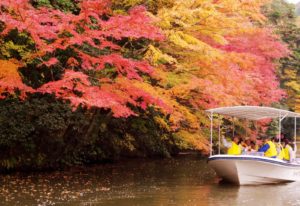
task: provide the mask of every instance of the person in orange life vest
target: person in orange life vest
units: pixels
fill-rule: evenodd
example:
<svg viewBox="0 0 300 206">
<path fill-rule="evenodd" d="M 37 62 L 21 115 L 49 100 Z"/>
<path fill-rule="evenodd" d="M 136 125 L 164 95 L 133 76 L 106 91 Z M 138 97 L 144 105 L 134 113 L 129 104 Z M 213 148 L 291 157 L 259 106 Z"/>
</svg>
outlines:
<svg viewBox="0 0 300 206">
<path fill-rule="evenodd" d="M 264 145 L 257 151 L 260 152 L 264 152 L 264 156 L 272 158 L 276 158 L 277 156 L 277 152 L 275 144 L 274 144 L 268 136 L 264 136 L 266 137 L 263 137 L 264 141 Z"/>
<path fill-rule="evenodd" d="M 223 135 L 222 137 L 222 141 L 225 147 L 228 148 L 227 154 L 232 155 L 240 155 L 242 152 L 242 148 L 239 144 L 240 140 L 239 136 L 236 135 L 233 137 L 231 142 L 227 142 L 227 141 L 224 137 Z"/>
<path fill-rule="evenodd" d="M 294 161 L 295 155 L 294 156 L 296 149 L 296 145 L 295 148 L 295 152 L 293 149 L 290 144 L 290 141 L 288 139 L 284 139 L 283 142 L 283 160 L 291 162 Z"/>
</svg>

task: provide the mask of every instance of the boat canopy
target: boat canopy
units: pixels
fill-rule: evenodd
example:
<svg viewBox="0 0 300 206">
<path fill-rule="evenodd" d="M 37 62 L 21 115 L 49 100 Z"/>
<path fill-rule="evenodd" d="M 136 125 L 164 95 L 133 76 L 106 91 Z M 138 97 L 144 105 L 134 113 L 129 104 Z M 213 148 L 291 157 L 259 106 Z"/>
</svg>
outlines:
<svg viewBox="0 0 300 206">
<path fill-rule="evenodd" d="M 230 107 L 223 107 L 206 110 L 207 113 L 209 113 L 209 117 L 211 122 L 210 129 L 210 154 L 211 156 L 213 152 L 212 148 L 213 144 L 213 124 L 214 114 L 218 114 L 227 116 L 236 117 L 241 119 L 245 119 L 257 121 L 259 120 L 272 118 L 273 119 L 278 118 L 278 137 L 281 137 L 281 121 L 287 117 L 291 117 L 294 118 L 294 141 L 297 142 L 296 140 L 297 134 L 297 120 L 300 116 L 300 114 L 281 109 L 274 108 L 270 107 L 256 106 L 232 106 Z M 220 124 L 219 127 L 219 155 L 220 153 L 220 134 L 221 136 L 220 129 Z M 279 143 L 281 140 L 281 138 L 279 138 Z M 234 135 L 234 129 L 233 131 L 233 137 Z"/>
<path fill-rule="evenodd" d="M 244 119 L 255 120 L 255 121 L 264 119 L 273 118 L 279 118 L 292 117 L 296 118 L 300 117 L 300 114 L 293 112 L 288 111 L 286 110 L 269 107 L 257 106 L 232 106 L 230 107 L 223 107 L 206 110 L 207 113 L 214 114 L 226 115 L 228 116 L 240 118 Z"/>
</svg>

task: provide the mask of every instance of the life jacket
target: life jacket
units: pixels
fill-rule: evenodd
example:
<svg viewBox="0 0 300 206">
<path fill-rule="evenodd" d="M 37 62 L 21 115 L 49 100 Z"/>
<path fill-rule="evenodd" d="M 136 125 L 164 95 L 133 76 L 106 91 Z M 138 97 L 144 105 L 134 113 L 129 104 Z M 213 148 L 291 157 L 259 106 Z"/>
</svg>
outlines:
<svg viewBox="0 0 300 206">
<path fill-rule="evenodd" d="M 259 149 L 259 147 L 256 143 L 255 145 L 255 149 L 253 150 L 258 151 Z"/>
<path fill-rule="evenodd" d="M 242 151 L 239 145 L 238 145 L 234 142 L 232 140 L 232 145 L 228 150 L 227 154 L 232 155 L 240 155 Z"/>
<path fill-rule="evenodd" d="M 284 157 L 284 151 L 282 145 L 279 143 L 275 143 L 275 144 L 277 151 L 277 159 L 278 159 L 282 160 Z"/>
<path fill-rule="evenodd" d="M 272 157 L 276 156 L 275 157 L 277 156 L 277 152 L 275 144 L 271 141 L 267 141 L 269 142 L 265 143 L 269 145 L 269 149 L 265 152 L 265 156 L 268 157 Z"/>
<path fill-rule="evenodd" d="M 289 162 L 290 158 L 289 148 L 290 150 L 291 146 L 290 145 L 286 145 L 284 149 L 283 148 L 284 154 L 283 160 L 284 158 L 284 160 L 288 160 Z"/>
</svg>

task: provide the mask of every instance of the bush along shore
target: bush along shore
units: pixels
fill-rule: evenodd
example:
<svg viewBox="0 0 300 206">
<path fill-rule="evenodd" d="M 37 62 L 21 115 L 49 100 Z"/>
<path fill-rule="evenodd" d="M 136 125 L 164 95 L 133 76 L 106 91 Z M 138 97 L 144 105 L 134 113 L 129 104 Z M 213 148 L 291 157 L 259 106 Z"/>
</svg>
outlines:
<svg viewBox="0 0 300 206">
<path fill-rule="evenodd" d="M 109 112 L 99 109 L 88 110 L 80 108 L 73 112 L 69 105 L 55 99 L 51 96 L 37 97 L 29 97 L 26 101 L 21 101 L 14 99 L 8 99 L 0 101 L 0 168 L 2 171 L 25 170 L 33 170 L 56 169 L 74 165 L 90 164 L 116 161 L 121 157 L 167 157 L 178 154 L 179 151 L 180 139 L 176 140 L 176 136 L 162 129 L 153 119 L 158 114 L 150 111 L 137 117 L 131 117 L 126 119 L 118 118 L 113 118 Z"/>
</svg>

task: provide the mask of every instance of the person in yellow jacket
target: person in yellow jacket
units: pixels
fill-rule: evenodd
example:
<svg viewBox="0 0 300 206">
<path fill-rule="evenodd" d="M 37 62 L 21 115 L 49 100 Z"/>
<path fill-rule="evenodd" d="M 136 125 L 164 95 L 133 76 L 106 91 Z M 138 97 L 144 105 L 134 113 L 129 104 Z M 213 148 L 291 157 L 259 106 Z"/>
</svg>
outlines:
<svg viewBox="0 0 300 206">
<path fill-rule="evenodd" d="M 275 144 L 271 141 L 269 137 L 264 137 L 264 145 L 257 151 L 260 152 L 264 152 L 264 156 L 272 158 L 276 158 L 277 156 L 277 152 Z"/>
<path fill-rule="evenodd" d="M 294 153 L 293 148 L 292 148 L 288 139 L 284 139 L 284 147 L 283 151 L 284 155 L 283 156 L 283 160 L 291 162 L 294 160 Z"/>
<path fill-rule="evenodd" d="M 234 136 L 231 142 L 227 142 L 227 141 L 223 136 L 222 139 L 224 146 L 228 148 L 227 154 L 232 155 L 240 155 L 242 153 L 242 149 L 241 145 L 239 145 L 240 138 L 236 135 L 237 136 Z"/>
</svg>

